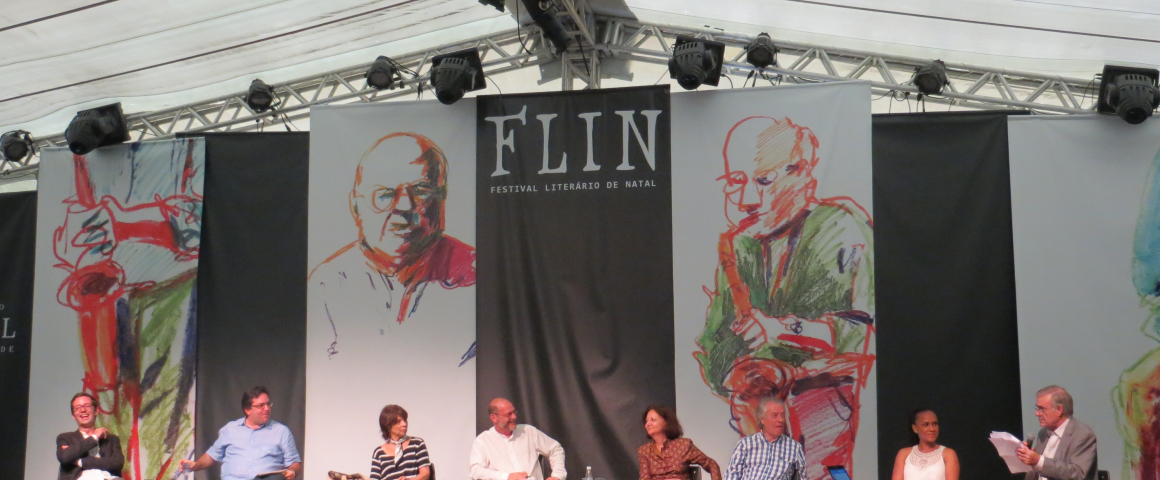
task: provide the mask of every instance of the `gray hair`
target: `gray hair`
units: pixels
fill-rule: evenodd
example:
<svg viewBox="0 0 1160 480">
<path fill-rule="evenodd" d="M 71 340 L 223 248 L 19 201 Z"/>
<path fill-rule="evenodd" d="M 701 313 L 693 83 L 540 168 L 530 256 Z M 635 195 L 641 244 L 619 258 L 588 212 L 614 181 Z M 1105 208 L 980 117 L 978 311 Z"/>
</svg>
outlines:
<svg viewBox="0 0 1160 480">
<path fill-rule="evenodd" d="M 1073 400 L 1070 394 L 1062 387 L 1055 385 L 1050 385 L 1039 390 L 1036 394 L 1036 398 L 1046 395 L 1050 395 L 1052 406 L 1062 406 L 1064 416 L 1069 417 L 1073 416 Z"/>
<path fill-rule="evenodd" d="M 760 399 L 758 404 L 757 417 L 759 420 L 764 418 L 767 409 L 767 405 L 771 403 L 781 405 L 785 410 L 786 406 L 785 401 L 779 397 L 775 396 L 768 396 Z"/>
</svg>

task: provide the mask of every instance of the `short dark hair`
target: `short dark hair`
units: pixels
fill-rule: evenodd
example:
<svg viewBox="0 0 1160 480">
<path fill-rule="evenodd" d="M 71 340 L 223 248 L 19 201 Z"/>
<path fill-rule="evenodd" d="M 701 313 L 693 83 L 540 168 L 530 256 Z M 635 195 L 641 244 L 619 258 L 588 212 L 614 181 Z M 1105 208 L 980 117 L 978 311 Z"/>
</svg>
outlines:
<svg viewBox="0 0 1160 480">
<path fill-rule="evenodd" d="M 401 421 L 407 421 L 408 417 L 407 411 L 401 406 L 391 404 L 386 406 L 381 410 L 379 418 L 379 424 L 382 436 L 387 441 L 391 441 L 390 432 L 391 428 Z"/>
<path fill-rule="evenodd" d="M 674 410 L 664 405 L 652 405 L 647 407 L 642 416 L 642 424 L 647 421 L 647 416 L 650 411 L 654 411 L 666 422 L 664 431 L 666 438 L 672 440 L 683 436 L 683 430 L 681 426 Z"/>
<path fill-rule="evenodd" d="M 252 407 L 253 400 L 265 393 L 269 398 L 269 393 L 265 386 L 256 386 L 244 392 L 241 400 L 241 404 L 244 414 L 247 409 Z"/>
<path fill-rule="evenodd" d="M 72 398 L 70 401 L 70 413 L 74 412 L 73 411 L 73 403 L 77 399 L 83 397 L 89 398 L 92 402 L 95 409 L 99 407 L 99 402 L 95 396 L 89 393 L 84 392 L 80 392 L 72 396 Z"/>
</svg>

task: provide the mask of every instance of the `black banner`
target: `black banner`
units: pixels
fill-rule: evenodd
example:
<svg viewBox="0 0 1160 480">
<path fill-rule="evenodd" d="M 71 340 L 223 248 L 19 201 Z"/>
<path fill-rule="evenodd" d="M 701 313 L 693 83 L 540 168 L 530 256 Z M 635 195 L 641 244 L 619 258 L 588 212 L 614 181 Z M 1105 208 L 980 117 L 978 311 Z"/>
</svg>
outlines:
<svg viewBox="0 0 1160 480">
<path fill-rule="evenodd" d="M 568 476 L 579 479 L 590 465 L 596 478 L 637 478 L 636 449 L 646 440 L 641 415 L 650 403 L 674 405 L 672 250 L 669 95 L 667 86 L 561 93 L 479 97 L 477 107 L 477 276 L 477 427 L 481 431 L 491 427 L 486 404 L 500 395 L 513 401 L 520 423 L 532 424 L 560 442 L 566 451 Z"/>
<path fill-rule="evenodd" d="M 24 473 L 28 408 L 33 289 L 36 230 L 37 192 L 21 192 L 0 194 L 0 378 L 3 386 L 0 390 L 0 445 L 0 480 L 23 480 Z"/>
<path fill-rule="evenodd" d="M 878 440 L 879 478 L 889 478 L 898 451 L 917 442 L 911 438 L 909 412 L 915 408 L 931 408 L 941 424 L 939 442 L 955 450 L 961 463 L 961 479 L 1007 479 L 1011 475 L 987 438 L 992 430 L 1015 432 L 1022 431 L 1006 113 L 885 114 L 873 117 L 873 135 L 875 238 L 877 263 Z"/>
<path fill-rule="evenodd" d="M 306 238 L 309 137 L 307 133 L 268 133 L 260 134 L 206 134 L 205 196 L 198 281 L 198 373 L 195 459 L 216 441 L 220 427 L 244 415 L 240 402 L 243 391 L 260 384 L 270 389 L 273 419 L 287 425 L 295 437 L 299 451 L 304 457 L 306 297 Z M 217 466 L 209 471 L 209 479 L 219 478 Z"/>
</svg>

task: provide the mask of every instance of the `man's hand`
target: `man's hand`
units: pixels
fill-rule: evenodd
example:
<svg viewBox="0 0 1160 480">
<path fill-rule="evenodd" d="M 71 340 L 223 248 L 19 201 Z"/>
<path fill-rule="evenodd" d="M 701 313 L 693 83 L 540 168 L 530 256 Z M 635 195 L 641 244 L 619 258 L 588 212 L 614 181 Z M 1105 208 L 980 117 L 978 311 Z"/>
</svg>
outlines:
<svg viewBox="0 0 1160 480">
<path fill-rule="evenodd" d="M 510 474 L 509 473 L 508 480 L 523 480 L 527 478 L 528 478 L 528 474 L 525 472 L 514 472 Z"/>
<path fill-rule="evenodd" d="M 296 477 L 296 471 L 293 469 L 288 469 L 284 472 L 284 476 L 286 480 L 294 480 Z"/>
<path fill-rule="evenodd" d="M 94 430 L 93 435 L 99 439 L 104 439 L 108 437 L 108 431 L 106 428 L 102 427 Z"/>
<path fill-rule="evenodd" d="M 1041 457 L 1041 455 L 1030 449 L 1024 444 L 1017 449 L 1016 454 L 1020 461 L 1027 465 L 1033 466 L 1037 465 Z"/>
<path fill-rule="evenodd" d="M 544 480 L 560 480 L 559 478 L 555 477 L 548 477 L 548 478 Z"/>
<path fill-rule="evenodd" d="M 191 470 L 195 462 L 187 459 L 179 459 L 179 467 L 181 471 L 187 471 Z"/>
</svg>

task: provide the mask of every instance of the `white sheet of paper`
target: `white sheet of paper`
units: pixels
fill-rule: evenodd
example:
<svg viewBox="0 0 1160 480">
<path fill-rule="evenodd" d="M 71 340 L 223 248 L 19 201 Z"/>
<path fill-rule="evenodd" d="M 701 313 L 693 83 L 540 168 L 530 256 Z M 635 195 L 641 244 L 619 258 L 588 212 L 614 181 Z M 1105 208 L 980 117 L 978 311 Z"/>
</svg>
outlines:
<svg viewBox="0 0 1160 480">
<path fill-rule="evenodd" d="M 995 446 L 999 455 L 1006 463 L 1011 473 L 1022 473 L 1032 471 L 1032 467 L 1021 462 L 1016 455 L 1016 450 L 1023 444 L 1020 440 L 1012 434 L 1005 432 L 992 432 L 990 436 L 990 440 Z"/>
</svg>

